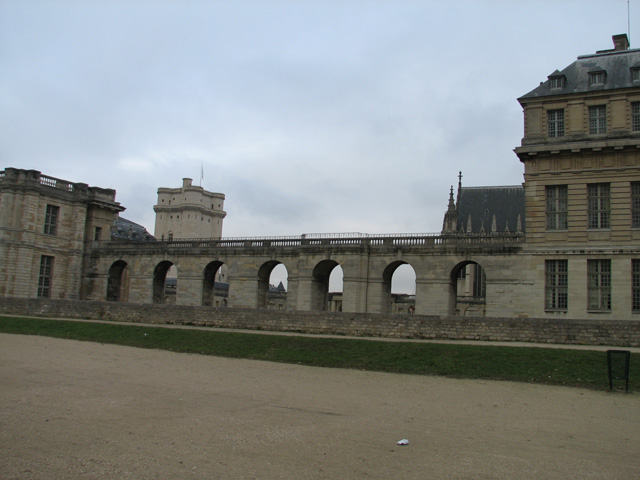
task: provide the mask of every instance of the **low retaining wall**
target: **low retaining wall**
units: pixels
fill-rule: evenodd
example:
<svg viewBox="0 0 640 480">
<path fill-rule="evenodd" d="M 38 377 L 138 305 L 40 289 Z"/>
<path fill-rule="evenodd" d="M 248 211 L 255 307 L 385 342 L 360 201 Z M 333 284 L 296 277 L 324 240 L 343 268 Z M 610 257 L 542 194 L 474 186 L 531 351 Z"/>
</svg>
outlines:
<svg viewBox="0 0 640 480">
<path fill-rule="evenodd" d="M 631 347 L 640 346 L 640 321 L 610 321 L 554 319 L 465 317 L 447 317 L 416 315 L 398 315 L 313 312 L 223 308 L 189 306 L 37 299 L 0 298 L 0 313 L 18 315 L 120 321 L 137 323 L 195 325 L 226 328 L 375 337 L 524 342 L 591 345 L 602 345 Z"/>
</svg>

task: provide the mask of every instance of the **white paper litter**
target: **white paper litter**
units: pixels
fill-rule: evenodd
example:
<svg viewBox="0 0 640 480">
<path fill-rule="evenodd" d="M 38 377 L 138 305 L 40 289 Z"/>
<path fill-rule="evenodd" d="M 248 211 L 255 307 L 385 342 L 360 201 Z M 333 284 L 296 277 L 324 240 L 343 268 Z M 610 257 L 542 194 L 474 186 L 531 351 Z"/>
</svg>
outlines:
<svg viewBox="0 0 640 480">
<path fill-rule="evenodd" d="M 397 445 L 407 445 L 409 444 L 409 440 L 407 439 L 402 439 L 397 442 Z"/>
</svg>

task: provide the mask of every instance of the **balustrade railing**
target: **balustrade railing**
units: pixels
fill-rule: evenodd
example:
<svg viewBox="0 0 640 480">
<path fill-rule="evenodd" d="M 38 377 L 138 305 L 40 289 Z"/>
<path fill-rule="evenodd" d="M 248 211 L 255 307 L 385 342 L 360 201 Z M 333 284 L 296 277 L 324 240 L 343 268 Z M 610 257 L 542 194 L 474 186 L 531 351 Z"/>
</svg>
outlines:
<svg viewBox="0 0 640 480">
<path fill-rule="evenodd" d="M 180 239 L 149 242 L 144 242 L 137 240 L 116 240 L 101 242 L 101 246 L 116 247 L 135 246 L 142 249 L 159 247 L 173 249 L 241 248 L 245 249 L 258 248 L 289 247 L 337 246 L 408 247 L 418 246 L 433 247 L 444 245 L 471 245 L 490 244 L 494 245 L 517 244 L 524 241 L 524 234 L 520 232 L 514 233 L 505 232 L 501 233 L 460 233 L 443 235 L 438 233 L 426 234 L 388 234 L 372 235 L 360 233 L 342 234 L 304 234 L 300 236 L 266 237 L 232 237 L 216 239 L 207 238 Z"/>
<path fill-rule="evenodd" d="M 40 184 L 46 186 L 63 189 L 67 191 L 72 192 L 74 188 L 73 184 L 69 182 L 52 177 L 47 176 L 43 175 L 40 175 Z"/>
</svg>

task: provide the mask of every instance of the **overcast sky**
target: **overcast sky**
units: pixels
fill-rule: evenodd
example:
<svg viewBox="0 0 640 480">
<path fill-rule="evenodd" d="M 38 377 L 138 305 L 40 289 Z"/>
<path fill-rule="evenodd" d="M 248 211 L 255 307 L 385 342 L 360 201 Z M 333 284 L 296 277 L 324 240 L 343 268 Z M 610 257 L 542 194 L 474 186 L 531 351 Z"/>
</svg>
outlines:
<svg viewBox="0 0 640 480">
<path fill-rule="evenodd" d="M 115 190 L 126 217 L 153 232 L 157 187 L 181 187 L 183 177 L 191 177 L 205 189 L 226 194 L 223 236 L 275 236 L 322 232 L 423 233 L 440 231 L 451 185 L 462 169 L 464 186 L 521 184 L 523 168 L 513 152 L 523 136 L 522 110 L 516 100 L 581 55 L 612 47 L 611 35 L 628 32 L 627 0 L 525 1 L 413 1 L 405 0 L 195 1 L 0 0 L 0 154 L 5 167 L 36 169 L 47 175 Z M 631 48 L 640 43 L 640 0 L 631 0 Z"/>
</svg>

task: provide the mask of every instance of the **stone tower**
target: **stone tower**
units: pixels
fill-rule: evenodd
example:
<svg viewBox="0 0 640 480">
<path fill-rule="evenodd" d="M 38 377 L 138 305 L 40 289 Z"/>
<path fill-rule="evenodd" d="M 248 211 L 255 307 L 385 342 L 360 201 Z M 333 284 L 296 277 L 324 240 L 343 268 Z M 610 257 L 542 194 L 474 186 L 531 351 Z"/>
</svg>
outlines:
<svg viewBox="0 0 640 480">
<path fill-rule="evenodd" d="M 221 238 L 222 232 L 223 220 L 227 213 L 223 211 L 225 195 L 204 190 L 201 186 L 193 186 L 191 178 L 184 178 L 182 188 L 158 188 L 158 200 L 154 208 L 156 216 L 154 236 L 159 240 L 167 240 L 191 238 Z"/>
</svg>

